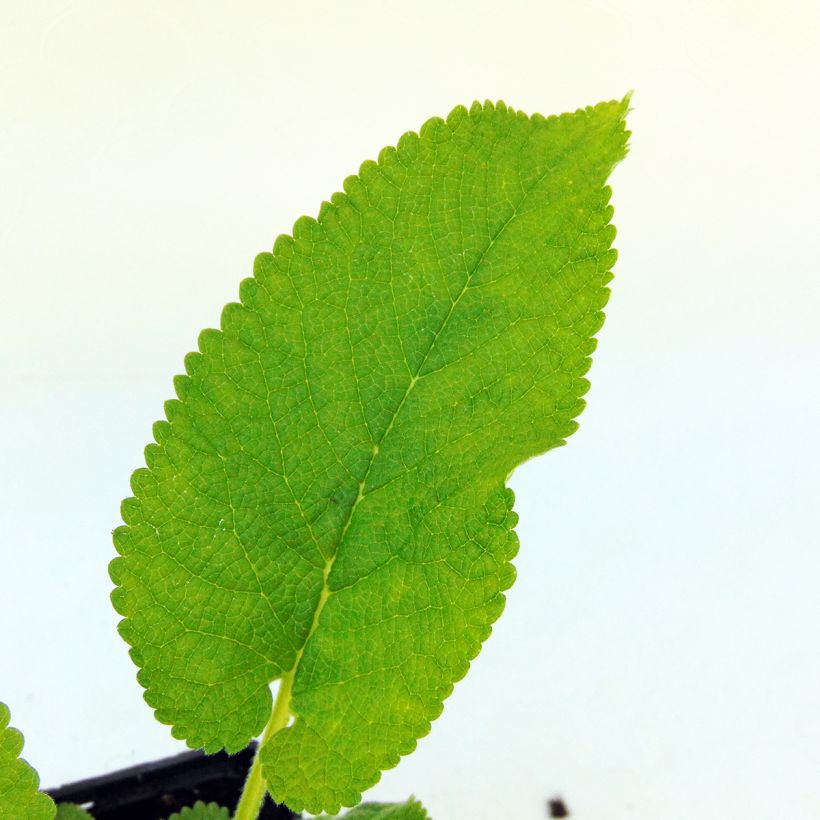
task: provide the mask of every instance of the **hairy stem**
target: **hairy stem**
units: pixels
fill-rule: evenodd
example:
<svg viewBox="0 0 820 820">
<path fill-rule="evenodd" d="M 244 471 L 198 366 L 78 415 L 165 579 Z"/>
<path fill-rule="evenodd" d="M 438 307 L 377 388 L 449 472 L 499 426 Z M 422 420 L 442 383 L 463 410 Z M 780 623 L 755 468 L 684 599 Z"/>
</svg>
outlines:
<svg viewBox="0 0 820 820">
<path fill-rule="evenodd" d="M 260 754 L 268 738 L 287 725 L 290 715 L 290 700 L 294 674 L 294 669 L 281 678 L 279 689 L 270 719 L 257 748 L 255 756 L 234 815 L 234 820 L 255 820 L 258 816 L 267 788 L 261 771 Z"/>
</svg>

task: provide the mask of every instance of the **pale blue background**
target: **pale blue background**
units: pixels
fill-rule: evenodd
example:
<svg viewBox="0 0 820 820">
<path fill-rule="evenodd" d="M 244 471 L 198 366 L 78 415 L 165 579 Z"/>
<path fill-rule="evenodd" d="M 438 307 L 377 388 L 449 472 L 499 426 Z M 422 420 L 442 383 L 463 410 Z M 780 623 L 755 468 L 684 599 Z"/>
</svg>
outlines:
<svg viewBox="0 0 820 820">
<path fill-rule="evenodd" d="M 258 253 L 339 187 L 343 178 L 406 130 L 475 97 L 500 98 L 527 111 L 557 112 L 634 91 L 632 154 L 613 176 L 620 261 L 581 429 L 566 448 L 526 465 L 514 477 L 522 543 L 518 580 L 492 639 L 417 752 L 384 777 L 372 797 L 421 796 L 437 820 L 545 817 L 544 799 L 560 792 L 577 820 L 820 817 L 820 551 L 818 547 L 819 194 L 818 6 L 809 2 L 593 2 L 217 3 L 0 0 L 0 522 L 0 695 L 27 736 L 26 753 L 50 786 L 180 750 L 145 706 L 107 599 L 111 530 L 151 427 L 200 328 L 214 325 Z"/>
</svg>

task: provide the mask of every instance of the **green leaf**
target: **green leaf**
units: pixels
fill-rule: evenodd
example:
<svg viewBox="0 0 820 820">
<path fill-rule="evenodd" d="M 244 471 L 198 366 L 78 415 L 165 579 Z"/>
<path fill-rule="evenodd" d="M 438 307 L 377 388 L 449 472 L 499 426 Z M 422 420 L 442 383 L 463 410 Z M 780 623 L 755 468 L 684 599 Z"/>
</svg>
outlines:
<svg viewBox="0 0 820 820">
<path fill-rule="evenodd" d="M 51 820 L 55 815 L 56 809 L 52 800 L 45 794 L 39 791 L 39 778 L 34 769 L 24 760 L 20 758 L 24 743 L 22 734 L 9 726 L 10 714 L 8 707 L 0 702 L 0 817 L 10 820 Z"/>
<path fill-rule="evenodd" d="M 56 820 L 93 820 L 92 815 L 81 807 L 72 803 L 62 803 L 57 806 Z"/>
<path fill-rule="evenodd" d="M 428 820 L 429 816 L 419 801 L 412 797 L 405 802 L 398 804 L 376 803 L 363 803 L 342 815 L 335 815 L 326 820 Z M 324 820 L 325 816 L 319 819 Z"/>
<path fill-rule="evenodd" d="M 228 809 L 221 807 L 215 803 L 205 803 L 201 801 L 197 801 L 193 806 L 184 808 L 180 812 L 175 813 L 168 817 L 168 820 L 229 820 L 230 814 Z"/>
<path fill-rule="evenodd" d="M 293 725 L 271 724 L 260 756 L 268 785 L 276 800 L 316 813 L 350 805 L 425 734 L 502 611 L 518 544 L 507 477 L 522 461 L 564 443 L 576 425 L 615 258 L 607 176 L 626 151 L 625 99 L 554 117 L 526 116 L 499 103 L 456 108 L 445 120 L 433 119 L 370 162 L 321 208 L 318 220 L 303 218 L 255 263 L 254 276 L 240 284 L 240 303 L 226 306 L 219 330 L 205 330 L 175 385 L 178 399 L 169 402 L 145 453 L 147 468 L 135 471 L 114 541 L 120 556 L 111 564 L 114 606 L 126 619 L 119 624 L 156 717 L 192 746 L 237 751 L 260 733 L 272 714 L 270 684 L 280 677 Z"/>
</svg>

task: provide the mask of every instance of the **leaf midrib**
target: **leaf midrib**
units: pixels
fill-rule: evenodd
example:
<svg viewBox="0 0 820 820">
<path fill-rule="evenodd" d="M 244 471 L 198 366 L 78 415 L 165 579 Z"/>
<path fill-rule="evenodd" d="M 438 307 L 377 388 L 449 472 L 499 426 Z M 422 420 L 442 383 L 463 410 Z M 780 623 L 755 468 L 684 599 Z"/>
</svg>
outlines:
<svg viewBox="0 0 820 820">
<path fill-rule="evenodd" d="M 424 375 L 422 371 L 424 367 L 462 298 L 469 289 L 471 282 L 489 253 L 512 221 L 520 215 L 520 211 L 530 195 L 559 164 L 564 157 L 570 153 L 570 149 L 564 153 L 551 165 L 526 189 L 509 216 L 495 233 L 479 256 L 468 275 L 460 292 L 452 302 L 449 310 L 432 339 L 381 437 L 373 445 L 372 453 L 363 477 L 359 482 L 357 496 L 350 508 L 333 554 L 326 559 L 323 571 L 322 588 L 310 629 L 302 645 L 297 651 L 293 665 L 281 678 L 287 678 L 295 684 L 300 663 L 308 643 L 318 628 L 321 614 L 331 593 L 328 582 L 335 561 L 343 545 L 357 509 L 365 494 L 364 489 L 381 446 L 393 428 L 400 413 L 416 385 Z M 293 689 L 289 696 L 292 701 Z M 292 712 L 288 703 L 288 712 Z M 572 148 L 582 141 L 583 137 Z"/>
</svg>

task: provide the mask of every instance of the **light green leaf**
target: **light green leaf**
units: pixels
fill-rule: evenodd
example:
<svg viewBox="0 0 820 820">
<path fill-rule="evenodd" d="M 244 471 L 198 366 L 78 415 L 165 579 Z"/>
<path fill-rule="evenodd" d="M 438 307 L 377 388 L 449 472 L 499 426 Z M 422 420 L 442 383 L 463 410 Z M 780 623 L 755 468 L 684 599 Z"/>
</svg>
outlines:
<svg viewBox="0 0 820 820">
<path fill-rule="evenodd" d="M 201 801 L 197 801 L 193 806 L 184 808 L 180 812 L 175 813 L 168 817 L 168 820 L 229 820 L 230 814 L 228 809 L 221 807 L 215 803 L 205 803 Z"/>
<path fill-rule="evenodd" d="M 335 815 L 326 820 L 429 820 L 429 816 L 419 801 L 412 797 L 405 802 L 399 804 L 377 803 L 363 803 L 342 815 Z M 325 816 L 318 820 L 324 820 Z"/>
<path fill-rule="evenodd" d="M 39 791 L 39 778 L 34 769 L 24 760 L 20 758 L 24 743 L 22 733 L 9 726 L 10 714 L 8 707 L 0 702 L 0 817 L 6 820 L 50 820 L 55 817 L 56 808 L 52 800 L 45 794 Z"/>
<path fill-rule="evenodd" d="M 168 403 L 145 454 L 147 468 L 135 471 L 114 542 L 121 556 L 112 562 L 113 602 L 125 619 L 120 625 L 156 716 L 192 746 L 237 751 L 260 733 L 271 715 L 270 683 L 280 678 L 292 726 L 271 725 L 260 757 L 272 795 L 296 810 L 332 811 L 351 804 L 426 733 L 502 611 L 518 544 L 507 477 L 518 464 L 563 443 L 576 428 L 590 362 L 615 259 L 607 176 L 626 151 L 625 99 L 553 118 L 528 117 L 499 103 L 456 108 L 445 120 L 433 119 L 360 168 L 314 219 L 303 218 L 255 262 L 254 277 L 241 282 L 240 303 L 226 306 L 219 330 L 205 330 L 175 385 L 178 399 Z"/>
<path fill-rule="evenodd" d="M 56 820 L 93 820 L 92 815 L 81 807 L 72 803 L 62 803 L 57 806 Z"/>
</svg>

